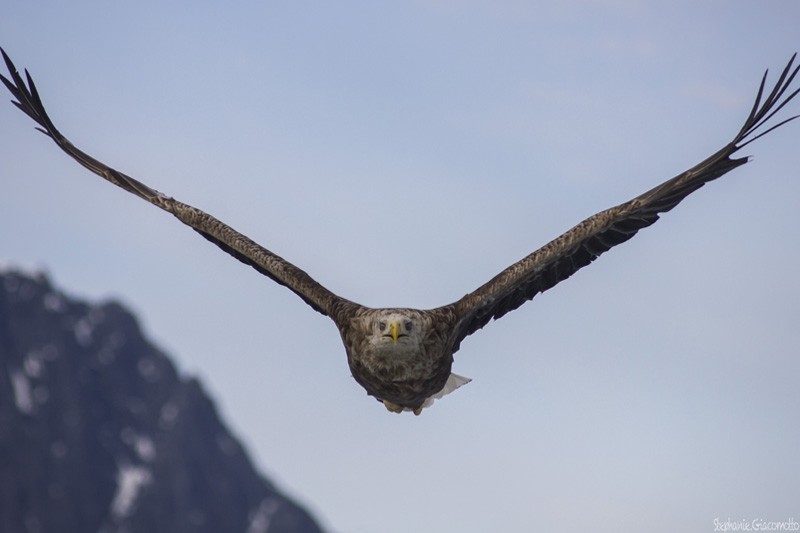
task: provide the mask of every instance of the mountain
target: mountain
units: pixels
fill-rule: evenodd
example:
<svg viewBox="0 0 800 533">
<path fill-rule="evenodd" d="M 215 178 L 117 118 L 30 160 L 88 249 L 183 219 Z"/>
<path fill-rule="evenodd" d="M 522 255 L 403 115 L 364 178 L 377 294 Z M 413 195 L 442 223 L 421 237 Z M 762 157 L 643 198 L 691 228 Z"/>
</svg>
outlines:
<svg viewBox="0 0 800 533">
<path fill-rule="evenodd" d="M 219 418 L 213 403 L 197 380 L 179 375 L 168 357 L 144 337 L 134 316 L 117 302 L 92 304 L 72 299 L 53 287 L 44 275 L 0 270 L 0 532 L 163 532 L 320 533 L 320 528 L 306 511 L 283 495 L 254 469 L 244 449 Z"/>
</svg>

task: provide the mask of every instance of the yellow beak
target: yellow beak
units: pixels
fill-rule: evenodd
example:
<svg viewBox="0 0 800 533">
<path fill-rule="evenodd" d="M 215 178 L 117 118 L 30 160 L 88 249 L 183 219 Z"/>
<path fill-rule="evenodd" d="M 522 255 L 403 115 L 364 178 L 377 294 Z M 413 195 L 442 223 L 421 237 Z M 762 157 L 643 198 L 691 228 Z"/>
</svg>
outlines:
<svg viewBox="0 0 800 533">
<path fill-rule="evenodd" d="M 392 322 L 389 326 L 389 331 L 393 340 L 393 343 L 396 344 L 399 335 L 400 327 L 399 323 L 395 322 Z"/>
</svg>

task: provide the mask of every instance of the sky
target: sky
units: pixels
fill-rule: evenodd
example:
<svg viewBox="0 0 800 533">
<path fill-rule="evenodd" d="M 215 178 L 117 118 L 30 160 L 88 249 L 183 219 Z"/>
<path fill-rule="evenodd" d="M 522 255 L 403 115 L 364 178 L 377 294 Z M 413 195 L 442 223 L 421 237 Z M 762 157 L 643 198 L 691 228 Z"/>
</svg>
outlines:
<svg viewBox="0 0 800 533">
<path fill-rule="evenodd" d="M 800 520 L 800 223 L 800 122 L 784 126 L 745 148 L 753 161 L 698 191 L 656 223 L 563 283 L 463 341 L 453 370 L 474 380 L 418 416 L 390 414 L 352 380 L 336 327 L 290 292 L 222 253 L 175 219 L 89 173 L 66 156 L 9 103 L 0 106 L 0 261 L 45 272 L 71 295 L 96 301 L 121 300 L 139 315 L 145 332 L 175 359 L 182 373 L 199 377 L 263 474 L 308 507 L 329 532 L 638 531 L 714 531 L 715 521 Z M 14 2 L 2 7 L 0 43 L 20 67 L 30 69 L 55 125 L 80 149 L 163 192 L 207 211 L 299 266 L 337 294 L 368 306 L 434 307 L 450 303 L 588 216 L 629 199 L 701 161 L 733 138 L 750 109 L 764 68 L 775 76 L 799 47 L 800 2 L 606 0 L 544 3 L 515 1 L 295 2 Z M 784 111 L 800 113 L 800 101 Z"/>
</svg>

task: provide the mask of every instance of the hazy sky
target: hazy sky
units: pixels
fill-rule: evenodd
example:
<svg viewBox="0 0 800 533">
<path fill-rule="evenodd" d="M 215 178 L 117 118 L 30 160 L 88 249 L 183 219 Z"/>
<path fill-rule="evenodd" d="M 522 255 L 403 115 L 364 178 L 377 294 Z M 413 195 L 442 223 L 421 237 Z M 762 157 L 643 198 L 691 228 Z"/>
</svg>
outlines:
<svg viewBox="0 0 800 533">
<path fill-rule="evenodd" d="M 526 531 L 609 532 L 714 531 L 714 520 L 800 520 L 800 174 L 800 123 L 793 123 L 746 147 L 754 161 L 697 192 L 655 224 L 562 284 L 464 341 L 453 370 L 474 380 L 419 416 L 390 414 L 351 379 L 337 330 L 290 292 L 224 254 L 173 218 L 83 170 L 35 130 L 29 119 L 5 102 L 0 105 L 0 254 L 6 263 L 47 270 L 57 284 L 80 298 L 122 300 L 140 315 L 145 332 L 176 358 L 183 372 L 199 376 L 264 473 L 307 505 L 330 531 L 362 533 Z M 366 305 L 432 307 L 450 303 L 592 213 L 625 201 L 702 160 L 731 139 L 748 113 L 764 68 L 777 74 L 800 44 L 800 2 L 642 2 L 621 0 L 540 3 L 451 1 L 363 2 L 28 2 L 6 1 L 0 17 L 0 43 L 20 66 L 30 69 L 55 123 L 78 147 L 161 191 L 208 211 L 301 267 L 336 293 Z"/>
</svg>

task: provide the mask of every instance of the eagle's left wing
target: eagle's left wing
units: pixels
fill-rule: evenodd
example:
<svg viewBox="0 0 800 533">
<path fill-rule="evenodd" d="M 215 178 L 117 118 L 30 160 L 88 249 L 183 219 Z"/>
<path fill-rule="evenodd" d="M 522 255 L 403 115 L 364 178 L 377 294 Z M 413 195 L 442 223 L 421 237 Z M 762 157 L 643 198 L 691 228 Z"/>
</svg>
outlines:
<svg viewBox="0 0 800 533">
<path fill-rule="evenodd" d="M 785 96 L 800 67 L 793 68 L 794 54 L 772 90 L 762 103 L 767 73 L 763 77 L 754 105 L 742 128 L 730 143 L 701 163 L 628 202 L 595 214 L 551 242 L 504 270 L 487 283 L 454 303 L 439 309 L 456 314 L 457 322 L 453 342 L 456 350 L 462 340 L 488 323 L 519 307 L 536 295 L 564 280 L 611 248 L 631 238 L 641 229 L 654 223 L 661 213 L 672 209 L 692 192 L 748 161 L 748 157 L 730 158 L 733 154 L 754 140 L 798 116 L 790 117 L 762 131 L 768 121 L 800 91 L 796 90 Z"/>
<path fill-rule="evenodd" d="M 165 195 L 131 177 L 104 164 L 76 147 L 60 133 L 47 115 L 32 79 L 26 70 L 27 85 L 4 50 L 0 49 L 12 80 L 0 75 L 0 79 L 18 101 L 11 101 L 39 125 L 38 130 L 46 134 L 66 153 L 87 169 L 112 183 L 168 212 L 234 257 L 291 290 L 317 311 L 336 320 L 339 314 L 348 312 L 359 305 L 342 298 L 327 289 L 298 267 L 263 247 L 219 220 L 201 210 Z"/>
</svg>

